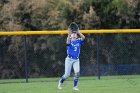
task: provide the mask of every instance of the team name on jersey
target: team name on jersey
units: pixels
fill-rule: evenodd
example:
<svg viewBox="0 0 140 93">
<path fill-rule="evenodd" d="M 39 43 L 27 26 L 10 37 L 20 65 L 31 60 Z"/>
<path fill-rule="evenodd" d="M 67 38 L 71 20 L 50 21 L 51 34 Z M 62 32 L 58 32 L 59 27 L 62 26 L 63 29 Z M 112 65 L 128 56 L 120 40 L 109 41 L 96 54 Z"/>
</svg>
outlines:
<svg viewBox="0 0 140 93">
<path fill-rule="evenodd" d="M 79 43 L 75 44 L 71 43 L 71 45 L 75 47 L 76 46 L 80 46 L 80 44 Z"/>
</svg>

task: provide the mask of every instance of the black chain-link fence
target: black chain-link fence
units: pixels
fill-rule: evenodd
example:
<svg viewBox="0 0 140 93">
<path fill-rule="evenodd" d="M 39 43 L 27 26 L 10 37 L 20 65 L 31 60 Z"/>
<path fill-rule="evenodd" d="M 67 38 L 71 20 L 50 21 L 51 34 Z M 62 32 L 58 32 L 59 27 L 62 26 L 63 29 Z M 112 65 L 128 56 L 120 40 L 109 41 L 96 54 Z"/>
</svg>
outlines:
<svg viewBox="0 0 140 93">
<path fill-rule="evenodd" d="M 0 83 L 6 82 L 10 82 L 9 79 L 13 82 L 17 82 L 17 78 L 20 82 L 25 82 L 25 79 L 37 78 L 39 80 L 37 81 L 50 80 L 51 82 L 51 78 L 55 78 L 56 80 L 60 79 L 58 78 L 63 75 L 64 71 L 64 62 L 67 55 L 66 54 L 66 46 L 65 42 L 66 42 L 67 35 L 39 35 L 35 36 L 1 36 L 0 39 Z M 80 73 L 81 77 L 86 76 L 90 76 L 91 78 L 95 76 L 99 78 L 103 76 L 107 76 L 111 77 L 112 76 L 133 75 L 139 75 L 140 73 L 140 34 L 86 34 L 86 39 L 83 44 L 81 48 L 80 61 Z"/>
</svg>

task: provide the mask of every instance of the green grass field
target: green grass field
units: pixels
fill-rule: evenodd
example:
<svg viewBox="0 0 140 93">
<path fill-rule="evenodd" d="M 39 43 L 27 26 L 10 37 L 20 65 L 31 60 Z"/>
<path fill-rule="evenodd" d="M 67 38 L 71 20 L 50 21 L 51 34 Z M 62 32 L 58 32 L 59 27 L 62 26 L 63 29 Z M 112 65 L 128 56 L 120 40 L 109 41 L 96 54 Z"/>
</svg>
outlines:
<svg viewBox="0 0 140 93">
<path fill-rule="evenodd" d="M 0 93 L 140 93 L 140 76 L 123 76 L 125 77 L 119 76 L 114 76 L 112 77 L 102 77 L 101 80 L 98 80 L 97 77 L 81 77 L 79 81 L 79 91 L 74 91 L 72 90 L 73 86 L 73 81 L 69 80 L 64 82 L 63 88 L 62 90 L 58 90 L 57 88 L 58 82 L 56 81 L 60 78 L 51 78 L 31 79 L 29 83 L 19 83 L 24 81 L 22 80 L 0 80 Z M 49 81 L 51 82 L 48 82 Z M 10 83 L 11 82 L 13 83 Z"/>
</svg>

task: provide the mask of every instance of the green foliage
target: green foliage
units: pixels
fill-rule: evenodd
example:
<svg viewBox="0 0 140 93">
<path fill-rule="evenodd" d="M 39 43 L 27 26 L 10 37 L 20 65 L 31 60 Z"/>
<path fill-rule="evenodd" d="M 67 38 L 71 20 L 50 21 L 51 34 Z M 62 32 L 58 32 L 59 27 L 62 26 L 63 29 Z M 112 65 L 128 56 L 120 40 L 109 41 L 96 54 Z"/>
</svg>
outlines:
<svg viewBox="0 0 140 93">
<path fill-rule="evenodd" d="M 52 30 L 63 29 L 67 29 L 67 26 L 73 21 L 77 22 L 79 25 L 81 29 L 87 29 L 106 28 L 137 28 L 139 27 L 138 22 L 138 16 L 139 16 L 138 12 L 139 8 L 138 7 L 139 1 L 137 0 L 52 0 L 40 0 L 42 1 L 34 0 L 17 0 L 7 1 L 3 0 L 1 4 L 2 5 L 0 13 L 1 19 L 1 24 L 0 29 L 3 30 Z"/>
</svg>

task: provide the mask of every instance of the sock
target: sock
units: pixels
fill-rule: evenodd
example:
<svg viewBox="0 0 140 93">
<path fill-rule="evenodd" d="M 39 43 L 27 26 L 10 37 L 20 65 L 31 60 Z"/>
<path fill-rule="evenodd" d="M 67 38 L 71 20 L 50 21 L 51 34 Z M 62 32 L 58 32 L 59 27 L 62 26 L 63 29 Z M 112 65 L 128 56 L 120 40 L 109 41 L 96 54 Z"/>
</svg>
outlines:
<svg viewBox="0 0 140 93">
<path fill-rule="evenodd" d="M 63 83 L 65 79 L 63 78 L 61 78 L 60 81 L 60 83 Z"/>
<path fill-rule="evenodd" d="M 78 82 L 78 79 L 74 79 L 74 87 L 76 87 Z"/>
</svg>

